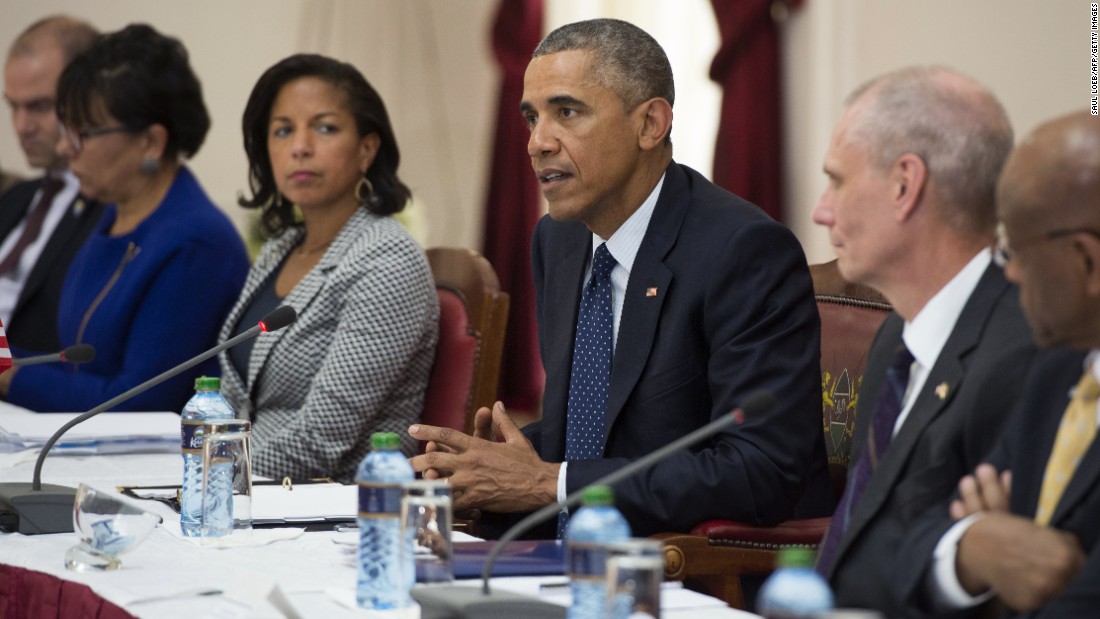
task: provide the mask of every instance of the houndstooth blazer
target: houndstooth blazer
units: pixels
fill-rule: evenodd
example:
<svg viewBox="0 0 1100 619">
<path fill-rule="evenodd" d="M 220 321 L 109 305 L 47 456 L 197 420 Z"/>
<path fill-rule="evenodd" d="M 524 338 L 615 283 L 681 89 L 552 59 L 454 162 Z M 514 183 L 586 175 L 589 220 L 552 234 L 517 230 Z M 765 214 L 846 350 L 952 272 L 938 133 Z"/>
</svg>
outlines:
<svg viewBox="0 0 1100 619">
<path fill-rule="evenodd" d="M 220 354 L 223 393 L 237 411 L 237 416 L 253 421 L 253 469 L 257 474 L 275 478 L 332 477 L 342 482 L 352 482 L 358 464 L 369 450 L 371 433 L 378 431 L 398 432 L 406 454 L 415 452 L 415 442 L 407 435 L 407 427 L 420 417 L 438 334 L 438 304 L 432 275 L 423 251 L 402 226 L 390 217 L 377 217 L 360 208 L 351 218 L 318 263 L 282 301 L 298 311 L 297 320 L 284 330 L 258 335 L 251 354 L 247 379 L 243 380 L 224 352 Z M 304 236 L 304 230 L 296 227 L 266 242 L 250 271 L 241 294 L 220 332 L 220 342 L 241 330 L 235 326 L 262 284 Z"/>
</svg>

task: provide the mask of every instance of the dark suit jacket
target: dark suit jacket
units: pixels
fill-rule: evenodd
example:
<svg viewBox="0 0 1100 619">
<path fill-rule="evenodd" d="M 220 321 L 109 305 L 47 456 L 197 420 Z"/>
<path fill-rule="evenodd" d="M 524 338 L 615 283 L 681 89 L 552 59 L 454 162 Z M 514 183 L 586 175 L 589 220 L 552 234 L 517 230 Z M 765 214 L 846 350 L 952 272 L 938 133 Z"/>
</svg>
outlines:
<svg viewBox="0 0 1100 619">
<path fill-rule="evenodd" d="M 4 325 L 9 343 L 18 353 L 37 352 L 57 352 L 61 347 L 58 332 L 57 311 L 61 290 L 69 264 L 103 213 L 103 205 L 78 195 L 58 224 L 30 273 L 21 291 L 9 323 Z M 42 179 L 17 184 L 0 197 L 0 242 L 24 219 L 36 191 L 40 187 Z"/>
<path fill-rule="evenodd" d="M 688 451 L 671 457 L 615 487 L 615 501 L 637 535 L 686 530 L 707 519 L 722 518 L 767 525 L 790 517 L 808 485 L 815 493 L 804 498 L 804 513 L 826 513 L 830 496 L 821 426 L 819 322 L 806 260 L 795 236 L 752 205 L 717 187 L 689 168 L 672 163 L 630 274 L 614 354 L 606 423 L 607 433 L 603 460 L 570 462 L 566 475 L 570 493 L 724 414 L 755 390 L 768 389 L 780 398 L 777 407 Z M 576 319 L 586 264 L 591 252 L 591 233 L 581 222 L 557 222 L 547 217 L 538 222 L 533 241 L 533 267 L 537 297 L 540 349 L 547 376 L 542 419 L 525 430 L 546 461 L 564 460 L 566 408 Z"/>
<path fill-rule="evenodd" d="M 952 495 L 961 477 L 972 472 L 992 446 L 1019 395 L 1021 385 L 1036 350 L 1018 302 L 1018 289 L 1007 282 L 1000 268 L 991 264 L 985 271 L 959 317 L 910 412 L 852 512 L 829 577 L 839 606 L 876 608 L 891 618 L 903 614 L 890 594 L 889 579 L 894 572 L 903 535 L 915 517 L 929 506 Z M 864 375 L 853 438 L 853 463 L 862 451 L 885 374 L 902 339 L 903 319 L 894 312 L 884 322 L 872 346 Z"/>
<path fill-rule="evenodd" d="M 1082 375 L 1085 352 L 1054 348 L 1037 357 L 1003 434 L 986 460 L 1001 470 L 1012 469 L 1013 477 L 1010 504 L 1012 513 L 1028 518 L 1034 517 L 1044 474 L 1061 418 L 1070 399 L 1070 393 Z M 1037 613 L 1004 616 L 1060 618 L 1065 619 L 1097 617 L 1100 612 L 1100 505 L 1100 441 L 1094 441 L 1086 453 L 1057 506 L 1049 526 L 1074 534 L 1088 557 L 1083 568 L 1062 594 L 1049 602 Z M 924 597 L 925 575 L 931 564 L 932 551 L 942 535 L 952 524 L 945 502 L 927 512 L 906 539 L 901 555 L 912 559 L 899 566 L 895 583 L 900 595 L 917 609 L 928 611 Z M 961 615 L 981 616 L 988 608 Z"/>
</svg>

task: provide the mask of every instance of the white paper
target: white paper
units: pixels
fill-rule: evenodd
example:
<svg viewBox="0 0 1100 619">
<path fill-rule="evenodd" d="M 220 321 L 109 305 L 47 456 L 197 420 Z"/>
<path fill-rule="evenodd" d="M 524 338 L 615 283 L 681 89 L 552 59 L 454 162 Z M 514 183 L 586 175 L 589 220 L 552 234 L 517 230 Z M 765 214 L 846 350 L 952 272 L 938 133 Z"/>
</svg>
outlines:
<svg viewBox="0 0 1100 619">
<path fill-rule="evenodd" d="M 254 523 L 308 521 L 343 518 L 355 518 L 357 513 L 358 499 L 358 485 L 322 484 L 299 484 L 288 490 L 280 485 L 254 485 L 252 489 L 252 518 Z"/>
<path fill-rule="evenodd" d="M 67 431 L 53 449 L 57 453 L 84 454 L 155 452 L 178 452 L 180 441 L 180 416 L 172 412 L 127 412 L 100 414 L 81 423 Z M 40 448 L 58 429 L 83 413 L 36 413 L 0 401 L 0 451 L 9 452 Z"/>
</svg>

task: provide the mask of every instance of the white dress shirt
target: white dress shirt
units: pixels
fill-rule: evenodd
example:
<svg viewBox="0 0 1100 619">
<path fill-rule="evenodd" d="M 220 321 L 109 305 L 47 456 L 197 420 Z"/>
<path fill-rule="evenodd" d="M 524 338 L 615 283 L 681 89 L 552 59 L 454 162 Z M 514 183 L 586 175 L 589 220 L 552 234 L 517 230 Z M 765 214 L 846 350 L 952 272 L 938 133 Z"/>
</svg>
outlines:
<svg viewBox="0 0 1100 619">
<path fill-rule="evenodd" d="M 992 259 L 991 251 L 987 248 L 979 252 L 945 285 L 925 304 L 911 322 L 907 322 L 903 327 L 902 340 L 914 358 L 910 372 L 908 384 L 903 399 L 903 408 L 897 419 L 893 432 L 895 437 L 907 418 L 919 393 L 951 334 L 963 310 Z"/>
</svg>

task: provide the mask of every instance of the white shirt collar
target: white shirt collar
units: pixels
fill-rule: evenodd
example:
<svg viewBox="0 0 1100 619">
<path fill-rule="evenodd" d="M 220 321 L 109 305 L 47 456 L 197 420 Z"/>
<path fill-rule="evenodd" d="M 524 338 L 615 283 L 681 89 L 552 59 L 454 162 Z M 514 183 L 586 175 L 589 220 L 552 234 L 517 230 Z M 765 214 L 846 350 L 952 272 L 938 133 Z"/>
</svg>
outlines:
<svg viewBox="0 0 1100 619">
<path fill-rule="evenodd" d="M 606 242 L 608 250 L 615 259 L 617 264 L 625 269 L 629 273 L 643 240 L 666 176 L 663 173 L 656 186 L 637 210 L 618 228 Z M 606 241 L 598 235 L 592 232 L 592 254 L 600 244 Z M 589 264 L 593 261 L 590 255 Z"/>
<path fill-rule="evenodd" d="M 947 340 L 950 336 L 963 309 L 991 261 L 991 250 L 985 247 L 926 303 L 914 319 L 904 325 L 902 337 L 906 346 L 923 368 L 931 368 L 935 363 Z"/>
<path fill-rule="evenodd" d="M 1087 369 L 1091 367 L 1092 373 L 1099 383 L 1100 381 L 1100 362 L 1100 349 L 1091 349 L 1084 361 L 1085 366 L 1084 369 Z"/>
</svg>

